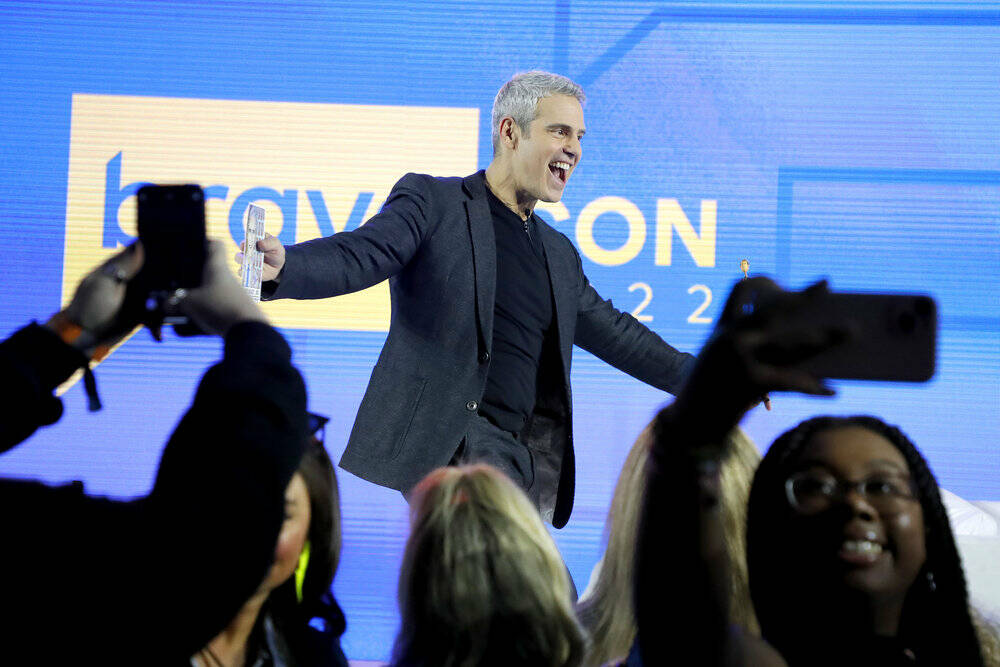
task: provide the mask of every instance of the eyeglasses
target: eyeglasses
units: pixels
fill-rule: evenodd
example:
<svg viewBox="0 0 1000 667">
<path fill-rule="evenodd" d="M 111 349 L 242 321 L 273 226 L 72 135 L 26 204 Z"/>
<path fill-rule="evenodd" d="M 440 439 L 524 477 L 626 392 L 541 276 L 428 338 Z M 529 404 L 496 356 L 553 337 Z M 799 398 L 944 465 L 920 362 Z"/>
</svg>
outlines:
<svg viewBox="0 0 1000 667">
<path fill-rule="evenodd" d="M 837 502 L 844 502 L 851 491 L 855 491 L 881 515 L 890 515 L 899 513 L 907 509 L 916 498 L 916 490 L 911 479 L 905 475 L 878 474 L 860 481 L 852 481 L 840 480 L 829 474 L 813 471 L 801 471 L 790 476 L 785 483 L 786 496 L 791 507 L 801 514 L 815 514 L 826 510 Z"/>
<path fill-rule="evenodd" d="M 310 435 L 320 442 L 325 441 L 325 427 L 331 418 L 312 412 L 307 413 L 308 419 L 308 428 Z"/>
</svg>

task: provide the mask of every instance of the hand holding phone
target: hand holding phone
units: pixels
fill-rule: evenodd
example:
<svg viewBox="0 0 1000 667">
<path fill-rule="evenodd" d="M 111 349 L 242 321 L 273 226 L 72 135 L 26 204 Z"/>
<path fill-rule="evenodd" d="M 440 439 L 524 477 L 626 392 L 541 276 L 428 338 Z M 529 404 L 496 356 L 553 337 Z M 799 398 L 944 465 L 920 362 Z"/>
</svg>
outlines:
<svg viewBox="0 0 1000 667">
<path fill-rule="evenodd" d="M 925 381 L 933 375 L 936 331 L 936 311 L 933 300 L 921 294 L 838 294 L 829 292 L 824 282 L 800 292 L 786 292 L 769 279 L 757 277 L 739 281 L 730 295 L 717 328 L 700 353 L 695 368 L 676 399 L 681 412 L 698 425 L 699 436 L 707 442 L 722 442 L 730 425 L 737 423 L 750 405 L 769 392 L 785 391 L 828 396 L 834 393 L 822 380 L 829 378 L 905 381 Z M 723 430 L 712 432 L 717 425 Z"/>
<path fill-rule="evenodd" d="M 201 286 L 188 291 L 185 297 L 178 302 L 178 310 L 189 317 L 192 323 L 205 332 L 224 336 L 233 325 L 245 321 L 267 321 L 263 312 L 244 287 L 239 284 L 227 265 L 225 249 L 221 241 L 208 241 L 208 254 Z"/>
<path fill-rule="evenodd" d="M 796 367 L 818 378 L 829 378 L 889 381 L 923 382 L 932 378 L 935 368 L 937 320 L 936 304 L 930 296 L 919 294 L 891 293 L 841 293 L 828 291 L 825 287 L 805 292 L 788 292 L 778 289 L 757 289 L 735 290 L 736 300 L 731 306 L 739 313 L 758 313 L 769 319 L 769 326 L 787 336 L 806 331 L 841 331 L 842 338 L 839 342 L 797 363 Z"/>
<path fill-rule="evenodd" d="M 141 312 L 140 320 L 155 331 L 161 324 L 173 324 L 177 332 L 183 335 L 193 335 L 201 332 L 192 326 L 186 316 L 175 312 L 175 301 L 183 292 L 200 286 L 206 259 L 204 192 L 198 185 L 147 185 L 138 190 L 138 230 L 145 254 L 145 262 L 135 280 L 130 283 L 130 296 L 135 308 Z"/>
<path fill-rule="evenodd" d="M 137 326 L 138 321 L 131 317 L 125 306 L 128 282 L 136 276 L 143 264 L 143 253 L 141 243 L 135 242 L 110 258 L 87 274 L 77 286 L 71 301 L 47 323 L 50 328 L 56 329 L 60 317 L 83 329 L 71 344 L 93 359 L 101 348 L 109 348 L 117 344 L 126 334 Z"/>
</svg>

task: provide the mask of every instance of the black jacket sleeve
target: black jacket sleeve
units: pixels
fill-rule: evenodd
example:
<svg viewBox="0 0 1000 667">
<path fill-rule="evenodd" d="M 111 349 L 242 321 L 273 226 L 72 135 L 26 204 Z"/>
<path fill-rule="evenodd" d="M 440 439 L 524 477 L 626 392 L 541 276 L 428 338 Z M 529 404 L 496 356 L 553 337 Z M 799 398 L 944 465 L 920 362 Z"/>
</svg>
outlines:
<svg viewBox="0 0 1000 667">
<path fill-rule="evenodd" d="M 583 272 L 582 263 L 577 252 L 578 271 L 580 278 L 575 343 L 602 360 L 645 383 L 672 394 L 676 395 L 693 368 L 695 359 L 693 355 L 678 351 L 630 314 L 619 311 L 610 300 L 603 299 L 591 285 Z"/>
<path fill-rule="evenodd" d="M 139 502 L 138 524 L 133 528 L 144 546 L 145 558 L 136 562 L 133 571 L 142 584 L 124 592 L 123 609 L 144 604 L 148 615 L 133 630 L 137 645 L 171 646 L 177 657 L 190 656 L 226 625 L 267 575 L 284 515 L 284 493 L 307 444 L 306 392 L 302 378 L 290 362 L 290 350 L 281 335 L 267 324 L 249 322 L 234 326 L 226 337 L 224 358 L 204 375 L 192 406 L 179 423 L 164 452 L 152 494 Z M 131 618 L 120 619 L 127 626 Z"/>
<path fill-rule="evenodd" d="M 703 437 L 696 425 L 672 406 L 663 410 L 656 419 L 637 549 L 634 595 L 642 665 L 732 665 L 728 627 L 728 559 L 724 542 L 719 492 L 718 461 L 714 458 L 696 456 Z"/>
<path fill-rule="evenodd" d="M 302 242 L 286 248 L 286 258 L 279 282 L 269 281 L 262 284 L 261 293 L 264 300 L 285 298 L 304 299 L 326 298 L 354 292 L 373 286 L 401 271 L 416 254 L 424 240 L 431 235 L 439 217 L 435 212 L 431 198 L 432 176 L 408 173 L 395 184 L 380 212 L 356 229 Z"/>
<path fill-rule="evenodd" d="M 6 628 L 8 654 L 24 649 L 52 664 L 66 664 L 84 655 L 99 655 L 106 664 L 186 664 L 186 660 L 226 625 L 263 580 L 271 563 L 284 512 L 284 490 L 297 467 L 307 441 L 306 393 L 302 378 L 290 361 L 290 350 L 281 335 L 265 323 L 249 322 L 235 325 L 226 337 L 224 358 L 203 376 L 193 403 L 177 427 L 164 451 L 153 490 L 147 497 L 127 502 L 85 496 L 79 486 L 51 487 L 31 482 L 0 480 L 0 497 L 5 507 L 0 529 L 14 547 L 0 555 L 6 579 L 5 607 L 19 610 L 18 619 Z M 128 455 L 128 443 L 116 443 L 123 457 Z"/>
<path fill-rule="evenodd" d="M 21 329 L 0 344 L 0 391 L 2 410 L 0 421 L 0 452 L 6 451 L 29 437 L 38 427 L 54 423 L 61 417 L 63 410 L 62 401 L 52 395 L 53 390 L 88 362 L 83 354 L 66 344 L 52 331 L 34 323 Z"/>
</svg>

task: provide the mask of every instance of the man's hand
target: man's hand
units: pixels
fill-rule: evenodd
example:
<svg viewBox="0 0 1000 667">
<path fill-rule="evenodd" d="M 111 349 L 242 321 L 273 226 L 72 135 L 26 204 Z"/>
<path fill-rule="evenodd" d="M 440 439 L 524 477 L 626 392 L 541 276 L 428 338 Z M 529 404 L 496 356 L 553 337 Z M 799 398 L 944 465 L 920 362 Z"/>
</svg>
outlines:
<svg viewBox="0 0 1000 667">
<path fill-rule="evenodd" d="M 278 238 L 270 234 L 266 234 L 264 238 L 257 241 L 257 249 L 263 253 L 262 281 L 269 281 L 276 280 L 285 262 L 285 249 Z M 241 241 L 240 250 L 233 259 L 242 267 L 245 249 L 245 241 Z"/>
<path fill-rule="evenodd" d="M 69 305 L 49 322 L 48 327 L 53 328 L 53 320 L 61 316 L 78 325 L 91 336 L 93 346 L 112 346 L 139 324 L 137 319 L 123 311 L 127 284 L 139 271 L 143 264 L 144 255 L 141 243 L 135 242 L 90 272 L 79 284 Z"/>
<path fill-rule="evenodd" d="M 256 321 L 267 322 L 265 315 L 258 305 L 251 299 L 244 288 L 240 286 L 226 264 L 224 245 L 218 241 L 209 241 L 208 255 L 204 270 L 202 285 L 187 292 L 183 297 L 178 299 L 175 306 L 176 310 L 186 315 L 204 331 L 224 336 L 231 326 L 242 321 Z"/>
</svg>

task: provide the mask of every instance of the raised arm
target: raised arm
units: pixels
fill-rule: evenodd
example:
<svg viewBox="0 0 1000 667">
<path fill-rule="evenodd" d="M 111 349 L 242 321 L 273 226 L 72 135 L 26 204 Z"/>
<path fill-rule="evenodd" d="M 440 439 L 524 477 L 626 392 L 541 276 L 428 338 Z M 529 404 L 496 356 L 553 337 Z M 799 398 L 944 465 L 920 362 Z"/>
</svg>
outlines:
<svg viewBox="0 0 1000 667">
<path fill-rule="evenodd" d="M 126 541 L 119 546 L 130 552 L 129 563 L 113 565 L 121 573 L 128 573 L 113 626 L 126 633 L 132 646 L 156 647 L 181 661 L 194 653 L 228 623 L 244 602 L 254 593 L 269 569 L 284 516 L 285 489 L 298 466 L 307 441 L 306 390 L 301 376 L 291 363 L 291 349 L 231 276 L 220 247 L 213 245 L 202 286 L 182 300 L 178 308 L 208 332 L 224 335 L 224 356 L 203 376 L 192 404 L 184 415 L 165 448 L 151 495 L 134 503 L 134 512 L 121 527 Z M 144 610 L 142 618 L 134 618 L 137 607 Z"/>
<path fill-rule="evenodd" d="M 225 339 L 225 357 L 204 375 L 192 405 L 173 434 L 163 454 L 152 494 L 141 502 L 132 544 L 144 558 L 132 573 L 137 597 L 132 603 L 146 606 L 146 618 L 131 631 L 148 646 L 174 646 L 178 658 L 193 654 L 231 620 L 239 608 L 253 594 L 268 571 L 284 516 L 284 491 L 299 463 L 307 438 L 305 389 L 299 373 L 291 366 L 288 346 L 274 328 L 260 322 L 243 322 L 232 326 Z M 130 609 L 128 592 L 121 610 Z"/>
<path fill-rule="evenodd" d="M 90 272 L 77 287 L 71 302 L 43 325 L 31 324 L 21 329 L 0 344 L 0 377 L 4 378 L 0 392 L 3 416 L 0 420 L 0 452 L 5 451 L 27 438 L 38 428 L 58 421 L 63 411 L 62 401 L 53 395 L 53 391 L 101 350 L 112 346 L 137 324 L 122 312 L 127 282 L 139 271 L 144 259 L 140 244 L 133 244 Z"/>
<path fill-rule="evenodd" d="M 796 364 L 835 342 L 834 332 L 781 330 L 782 319 L 796 304 L 786 300 L 779 309 L 737 318 L 736 306 L 744 289 L 777 289 L 769 282 L 757 280 L 736 286 L 717 330 L 700 354 L 694 369 L 675 402 L 658 414 L 639 538 L 635 598 L 643 664 L 754 665 L 784 665 L 784 661 L 768 646 L 728 626 L 729 578 L 720 503 L 719 467 L 725 437 L 760 395 L 774 389 L 822 395 L 831 394 L 818 380 L 796 369 Z"/>
<path fill-rule="evenodd" d="M 728 626 L 729 575 L 722 518 L 719 477 L 720 444 L 706 442 L 696 420 L 672 407 L 663 409 L 656 419 L 637 558 L 635 600 L 643 665 L 676 664 L 719 665 L 739 664 L 729 660 L 731 639 Z"/>
<path fill-rule="evenodd" d="M 308 241 L 284 248 L 272 237 L 258 242 L 258 247 L 271 252 L 265 253 L 265 278 L 275 275 L 273 279 L 262 284 L 262 297 L 266 299 L 290 298 L 301 299 L 325 298 L 361 290 L 374 285 L 399 272 L 412 258 L 437 221 L 430 200 L 431 177 L 409 173 L 396 183 L 381 211 L 358 229 Z"/>
</svg>

